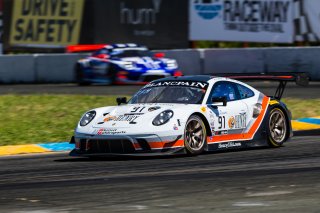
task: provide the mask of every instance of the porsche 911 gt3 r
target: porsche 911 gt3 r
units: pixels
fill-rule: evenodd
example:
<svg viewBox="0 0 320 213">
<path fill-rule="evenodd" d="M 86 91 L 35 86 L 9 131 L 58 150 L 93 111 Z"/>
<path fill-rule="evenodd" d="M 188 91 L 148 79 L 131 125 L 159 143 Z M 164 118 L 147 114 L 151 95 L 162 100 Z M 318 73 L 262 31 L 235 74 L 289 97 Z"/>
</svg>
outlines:
<svg viewBox="0 0 320 213">
<path fill-rule="evenodd" d="M 291 115 L 285 104 L 280 100 L 286 81 L 296 79 L 296 76 L 264 76 L 264 79 L 282 80 L 274 97 L 269 97 L 248 85 L 242 82 L 233 79 L 222 77 L 198 76 L 183 76 L 181 77 L 170 77 L 154 81 L 146 85 L 140 90 L 127 102 L 125 98 L 117 98 L 119 106 L 110 106 L 90 110 L 83 115 L 76 128 L 70 143 L 75 143 L 75 148 L 69 155 L 76 156 L 95 156 L 119 154 L 136 155 L 172 154 L 185 153 L 191 155 L 196 155 L 206 151 L 261 146 L 279 147 L 292 136 L 291 121 Z"/>
<path fill-rule="evenodd" d="M 163 53 L 152 54 L 145 46 L 141 46 L 131 43 L 126 44 L 120 44 L 104 45 L 102 48 L 101 45 L 76 45 L 76 47 L 83 48 L 86 50 L 92 46 L 99 49 L 86 58 L 78 60 L 75 70 L 77 81 L 80 85 L 85 85 L 93 83 L 116 84 L 145 84 L 153 80 L 170 76 L 180 76 L 183 74 L 178 69 L 177 61 L 173 59 L 165 58 Z"/>
</svg>

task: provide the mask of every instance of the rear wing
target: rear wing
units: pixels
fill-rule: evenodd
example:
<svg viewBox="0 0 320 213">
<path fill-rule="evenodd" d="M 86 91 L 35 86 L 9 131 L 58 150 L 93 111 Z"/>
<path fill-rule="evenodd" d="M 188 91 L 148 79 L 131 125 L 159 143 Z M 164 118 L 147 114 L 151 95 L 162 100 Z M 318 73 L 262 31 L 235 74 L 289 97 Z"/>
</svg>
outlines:
<svg viewBox="0 0 320 213">
<path fill-rule="evenodd" d="M 66 52 L 69 53 L 86 52 L 93 52 L 103 48 L 103 47 L 107 45 L 108 44 L 89 44 L 87 45 L 70 45 L 66 47 Z"/>
<path fill-rule="evenodd" d="M 307 74 L 308 73 L 300 72 L 269 72 L 267 73 L 230 73 L 214 74 L 214 76 L 225 77 L 238 80 L 243 80 L 264 81 L 278 81 L 279 83 L 275 93 L 274 98 L 280 100 L 282 96 L 286 86 L 287 82 L 294 82 L 298 85 L 303 86 L 307 86 L 309 82 L 309 78 Z"/>
</svg>

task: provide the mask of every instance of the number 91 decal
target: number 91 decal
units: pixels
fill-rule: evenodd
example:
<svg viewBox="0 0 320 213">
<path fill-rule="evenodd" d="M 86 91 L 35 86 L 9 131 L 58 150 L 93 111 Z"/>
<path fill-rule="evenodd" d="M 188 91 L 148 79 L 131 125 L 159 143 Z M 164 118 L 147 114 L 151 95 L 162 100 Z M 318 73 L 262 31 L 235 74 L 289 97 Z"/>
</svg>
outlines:
<svg viewBox="0 0 320 213">
<path fill-rule="evenodd" d="M 225 129 L 225 116 L 219 116 L 218 118 L 218 122 L 219 124 L 218 129 Z"/>
</svg>

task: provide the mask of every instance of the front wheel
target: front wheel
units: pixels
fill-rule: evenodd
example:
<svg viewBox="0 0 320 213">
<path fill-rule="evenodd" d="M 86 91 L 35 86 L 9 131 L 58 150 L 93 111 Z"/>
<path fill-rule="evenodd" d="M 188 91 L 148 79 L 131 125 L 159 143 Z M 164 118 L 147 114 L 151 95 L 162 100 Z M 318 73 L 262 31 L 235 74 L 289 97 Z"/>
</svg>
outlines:
<svg viewBox="0 0 320 213">
<path fill-rule="evenodd" d="M 84 80 L 84 76 L 81 65 L 78 62 L 75 66 L 75 72 L 76 82 L 77 82 L 79 86 L 83 86 L 90 85 L 90 83 L 89 82 Z"/>
<path fill-rule="evenodd" d="M 288 133 L 288 128 L 286 116 L 282 110 L 278 108 L 275 108 L 271 110 L 271 111 L 268 118 L 268 142 L 271 147 L 278 147 L 282 145 L 283 143 L 287 138 Z"/>
<path fill-rule="evenodd" d="M 192 155 L 196 155 L 201 154 L 204 150 L 204 149 L 206 142 L 206 129 L 204 124 L 202 120 L 199 116 L 193 115 L 188 119 L 188 120 L 185 127 L 184 136 L 184 142 L 187 153 L 187 154 Z"/>
<path fill-rule="evenodd" d="M 107 75 L 109 78 L 111 83 L 109 84 L 115 84 L 117 80 L 117 73 L 118 71 L 115 65 L 112 64 L 111 63 L 107 69 Z"/>
</svg>

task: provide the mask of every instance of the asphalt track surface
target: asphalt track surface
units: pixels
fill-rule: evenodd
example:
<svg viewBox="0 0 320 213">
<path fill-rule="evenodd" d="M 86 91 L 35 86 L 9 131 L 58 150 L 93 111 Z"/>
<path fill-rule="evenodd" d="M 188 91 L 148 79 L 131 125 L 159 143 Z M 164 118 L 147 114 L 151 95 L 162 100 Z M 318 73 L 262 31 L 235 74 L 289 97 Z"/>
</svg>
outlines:
<svg viewBox="0 0 320 213">
<path fill-rule="evenodd" d="M 102 85 L 80 86 L 76 84 L 18 84 L 16 85 L 0 85 L 0 95 L 7 94 L 75 94 L 98 95 L 132 95 L 143 86 L 112 86 Z M 283 97 L 308 98 L 309 99 L 316 98 L 320 98 L 320 82 L 310 82 L 309 86 L 305 87 L 298 86 L 294 83 L 290 81 L 287 86 L 285 91 Z M 274 82 L 246 82 L 267 95 L 273 95 L 276 89 L 278 84 Z"/>
<path fill-rule="evenodd" d="M 170 212 L 195 212 L 199 213 L 218 212 L 320 212 L 320 145 L 319 136 L 314 137 L 295 137 L 282 148 L 263 148 L 211 153 L 195 157 L 182 156 L 178 157 L 126 158 L 108 158 L 97 160 L 67 157 L 67 153 L 11 156 L 0 158 L 0 212 L 30 212 L 34 213 L 69 212 Z"/>
</svg>

